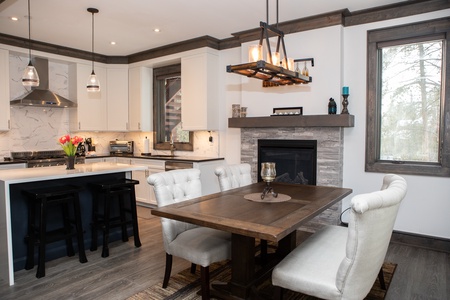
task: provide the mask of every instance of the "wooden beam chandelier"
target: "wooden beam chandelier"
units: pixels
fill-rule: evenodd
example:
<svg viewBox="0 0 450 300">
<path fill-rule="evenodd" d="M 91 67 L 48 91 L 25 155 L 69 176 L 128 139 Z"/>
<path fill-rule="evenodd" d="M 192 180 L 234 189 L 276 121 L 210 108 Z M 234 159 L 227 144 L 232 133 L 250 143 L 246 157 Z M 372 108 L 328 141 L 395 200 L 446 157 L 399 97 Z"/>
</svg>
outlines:
<svg viewBox="0 0 450 300">
<path fill-rule="evenodd" d="M 312 77 L 309 76 L 309 72 L 306 67 L 306 62 L 310 61 L 312 66 L 314 66 L 314 58 L 292 59 L 287 57 L 284 39 L 284 33 L 278 29 L 278 0 L 277 1 L 277 27 L 272 26 L 267 23 L 260 22 L 261 35 L 258 45 L 251 45 L 249 48 L 249 61 L 251 62 L 235 65 L 227 65 L 227 72 L 234 73 L 253 78 L 263 80 L 263 86 L 267 87 L 298 84 L 306 84 L 312 81 Z M 277 37 L 276 51 L 272 52 L 269 39 L 271 35 Z M 263 60 L 263 48 L 264 40 L 267 48 L 267 62 Z M 305 62 L 305 67 L 301 71 L 298 66 L 298 62 Z M 280 45 L 284 57 L 280 60 Z M 266 1 L 267 11 L 267 20 L 268 18 L 268 0 Z"/>
</svg>

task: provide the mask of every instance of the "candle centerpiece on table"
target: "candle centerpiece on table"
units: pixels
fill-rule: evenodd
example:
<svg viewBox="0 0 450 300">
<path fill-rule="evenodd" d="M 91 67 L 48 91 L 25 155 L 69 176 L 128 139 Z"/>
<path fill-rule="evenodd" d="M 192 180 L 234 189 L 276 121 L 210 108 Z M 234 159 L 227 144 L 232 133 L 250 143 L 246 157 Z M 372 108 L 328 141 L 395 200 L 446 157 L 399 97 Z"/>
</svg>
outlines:
<svg viewBox="0 0 450 300">
<path fill-rule="evenodd" d="M 272 186 L 270 186 L 270 183 L 275 179 L 276 175 L 276 164 L 273 162 L 264 162 L 262 163 L 261 164 L 261 177 L 266 184 L 266 185 L 261 195 L 261 199 L 264 199 L 267 194 L 270 192 L 275 199 L 278 195 L 278 193 L 274 192 Z"/>
<path fill-rule="evenodd" d="M 341 114 L 349 114 L 349 112 L 347 108 L 348 104 L 349 88 L 350 87 L 344 86 L 342 89 L 342 94 L 343 98 L 342 105 L 343 105 L 342 109 Z"/>
</svg>

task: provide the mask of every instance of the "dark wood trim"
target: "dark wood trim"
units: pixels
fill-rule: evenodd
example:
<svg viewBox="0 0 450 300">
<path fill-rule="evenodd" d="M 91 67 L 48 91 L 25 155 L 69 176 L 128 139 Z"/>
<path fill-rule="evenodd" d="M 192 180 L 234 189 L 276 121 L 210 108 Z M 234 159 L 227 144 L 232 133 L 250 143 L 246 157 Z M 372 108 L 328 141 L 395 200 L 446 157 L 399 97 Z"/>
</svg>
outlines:
<svg viewBox="0 0 450 300">
<path fill-rule="evenodd" d="M 266 128 L 289 127 L 354 127 L 354 115 L 344 114 L 339 115 L 322 115 L 288 116 L 251 117 L 241 118 L 228 118 L 228 128 Z"/>
<path fill-rule="evenodd" d="M 342 10 L 318 15 L 289 21 L 279 23 L 278 27 L 285 35 L 288 34 L 305 31 L 326 27 L 337 25 L 343 25 L 344 21 L 344 15 L 348 13 L 348 10 Z M 252 41 L 259 40 L 261 32 L 260 27 L 248 30 L 235 33 L 231 34 L 241 43 Z"/>
<path fill-rule="evenodd" d="M 208 36 L 200 37 L 176 43 L 145 51 L 128 56 L 129 63 L 132 63 L 155 58 L 169 55 L 177 53 L 195 49 L 205 47 L 209 47 L 213 49 L 219 49 L 219 40 L 215 38 Z"/>
<path fill-rule="evenodd" d="M 391 243 L 405 244 L 405 245 L 418 247 L 430 250 L 438 251 L 443 252 L 450 253 L 450 239 L 439 238 L 423 235 L 394 231 L 391 238 Z"/>
<path fill-rule="evenodd" d="M 367 49 L 367 77 L 366 132 L 365 172 L 391 173 L 430 176 L 450 177 L 450 131 L 447 125 L 450 112 L 450 47 L 444 47 L 444 61 L 447 66 L 443 69 L 447 72 L 444 76 L 445 80 L 442 84 L 444 92 L 443 97 L 443 110 L 441 114 L 440 137 L 441 142 L 440 149 L 440 162 L 435 164 L 429 163 L 404 162 L 398 163 L 391 161 L 385 161 L 379 160 L 380 138 L 380 115 L 381 105 L 379 101 L 378 55 L 379 44 L 394 41 L 401 43 L 411 42 L 412 38 L 417 37 L 421 42 L 427 35 L 430 40 L 440 33 L 445 37 L 447 45 L 450 43 L 450 17 L 443 18 L 368 31 L 367 38 L 368 42 Z"/>
<path fill-rule="evenodd" d="M 450 1 L 446 0 L 419 0 L 417 1 L 407 1 L 389 5 L 354 12 L 347 16 L 345 18 L 344 26 L 346 27 L 387 20 L 410 16 L 435 11 L 446 9 L 450 7 Z"/>
<path fill-rule="evenodd" d="M 418 0 L 401 2 L 392 5 L 376 7 L 370 9 L 353 12 L 346 9 L 279 23 L 279 28 L 286 34 L 288 34 L 336 25 L 351 26 L 380 21 L 392 19 L 445 9 L 450 7 L 450 1 L 446 0 Z M 129 56 L 108 56 L 100 54 L 95 54 L 94 60 L 99 63 L 114 64 L 128 64 L 204 47 L 209 47 L 215 49 L 221 50 L 239 47 L 242 43 L 259 39 L 260 28 L 255 28 L 245 31 L 234 33 L 234 37 L 221 40 L 208 36 L 200 37 L 128 55 Z M 34 50 L 76 58 L 88 60 L 92 60 L 92 56 L 91 52 L 61 46 L 32 40 L 31 47 Z M 0 32 L 0 44 L 5 44 L 23 48 L 29 48 L 28 39 L 2 34 Z"/>
</svg>

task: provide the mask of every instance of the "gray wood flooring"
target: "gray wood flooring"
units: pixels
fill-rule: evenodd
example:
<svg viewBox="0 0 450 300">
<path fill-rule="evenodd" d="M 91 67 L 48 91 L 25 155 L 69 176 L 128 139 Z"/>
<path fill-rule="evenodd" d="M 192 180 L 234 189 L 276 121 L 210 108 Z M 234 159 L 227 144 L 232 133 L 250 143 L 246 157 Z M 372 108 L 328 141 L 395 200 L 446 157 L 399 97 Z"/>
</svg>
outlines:
<svg viewBox="0 0 450 300">
<path fill-rule="evenodd" d="M 135 248 L 132 239 L 127 243 L 117 242 L 111 243 L 109 258 L 101 258 L 101 248 L 94 252 L 87 251 L 88 263 L 80 264 L 77 257 L 66 257 L 46 263 L 46 277 L 39 279 L 35 277 L 36 268 L 28 271 L 22 270 L 15 273 L 16 284 L 12 287 L 0 280 L 0 299 L 4 300 L 11 299 L 109 299 L 124 299 L 154 284 L 162 281 L 165 263 L 165 255 L 162 245 L 161 230 L 159 218 L 153 217 L 149 219 L 140 219 L 140 235 L 143 247 Z M 413 299 L 434 299 L 439 300 L 450 299 L 450 254 L 403 245 L 391 243 L 386 260 L 398 264 L 397 270 L 387 296 L 386 300 Z M 190 263 L 174 257 L 173 274 L 188 267 Z"/>
</svg>

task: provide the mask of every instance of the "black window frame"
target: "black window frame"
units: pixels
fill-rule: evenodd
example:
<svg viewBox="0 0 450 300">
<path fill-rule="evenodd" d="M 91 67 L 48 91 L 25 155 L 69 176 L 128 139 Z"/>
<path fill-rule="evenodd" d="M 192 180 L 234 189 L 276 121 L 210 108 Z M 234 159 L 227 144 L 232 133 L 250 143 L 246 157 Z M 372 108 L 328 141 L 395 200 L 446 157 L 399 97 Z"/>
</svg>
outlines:
<svg viewBox="0 0 450 300">
<path fill-rule="evenodd" d="M 165 141 L 164 134 L 165 123 L 164 96 L 164 87 L 163 80 L 170 77 L 181 76 L 181 64 L 174 65 L 166 66 L 153 69 L 153 124 L 154 128 L 153 137 L 153 148 L 156 150 L 169 150 L 171 149 L 169 141 Z M 193 132 L 189 131 L 189 142 L 179 142 L 175 141 L 174 145 L 177 151 L 193 151 L 194 147 L 193 143 L 194 137 Z"/>
<path fill-rule="evenodd" d="M 365 171 L 370 172 L 391 173 L 446 177 L 450 177 L 450 40 L 450 18 L 442 18 L 427 21 L 368 31 L 367 36 L 367 100 L 366 123 L 366 148 Z M 400 45 L 412 42 L 416 42 L 432 40 L 437 38 L 443 38 L 443 64 L 442 99 L 440 121 L 439 159 L 438 163 L 401 162 L 379 160 L 380 138 L 381 111 L 380 94 L 380 76 L 379 49 L 380 45 Z"/>
</svg>

